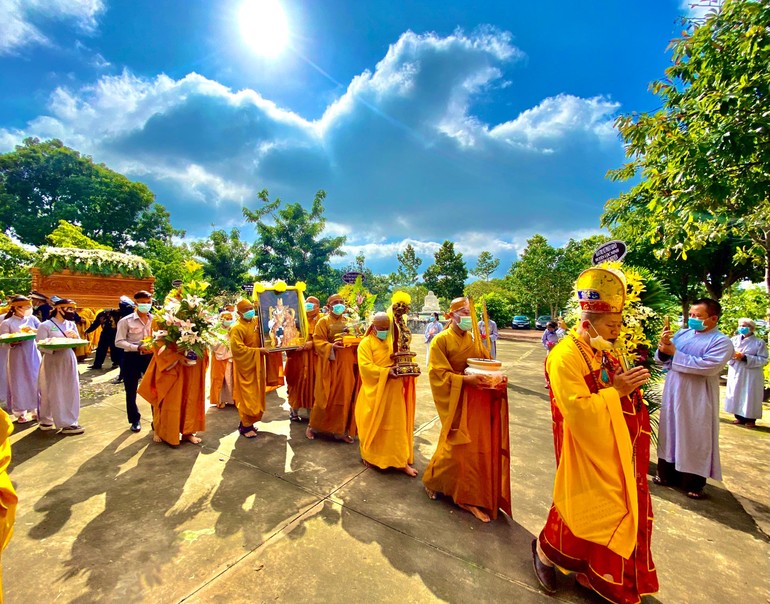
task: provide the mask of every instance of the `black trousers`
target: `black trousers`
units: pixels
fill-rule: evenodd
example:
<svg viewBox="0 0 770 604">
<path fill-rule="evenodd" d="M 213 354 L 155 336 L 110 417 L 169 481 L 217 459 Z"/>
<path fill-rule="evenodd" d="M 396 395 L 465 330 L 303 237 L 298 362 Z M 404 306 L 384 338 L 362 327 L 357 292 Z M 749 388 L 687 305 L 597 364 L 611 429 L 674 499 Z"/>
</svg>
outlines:
<svg viewBox="0 0 770 604">
<path fill-rule="evenodd" d="M 681 486 L 686 492 L 700 492 L 705 486 L 707 481 L 706 477 L 689 473 L 677 471 L 674 463 L 667 462 L 666 460 L 659 458 L 657 468 L 657 474 L 662 481 L 673 486 Z"/>
<path fill-rule="evenodd" d="M 93 366 L 97 369 L 101 368 L 106 358 L 108 350 L 110 351 L 110 356 L 113 366 L 119 366 L 123 355 L 123 350 L 115 346 L 115 332 L 106 332 L 103 330 L 98 343 L 93 362 Z"/>
<path fill-rule="evenodd" d="M 137 393 L 137 389 L 142 376 L 148 368 L 152 355 L 143 355 L 137 352 L 129 351 L 125 351 L 122 359 L 121 366 L 126 398 L 126 406 L 128 422 L 132 424 L 140 421 L 141 417 L 136 401 Z"/>
</svg>

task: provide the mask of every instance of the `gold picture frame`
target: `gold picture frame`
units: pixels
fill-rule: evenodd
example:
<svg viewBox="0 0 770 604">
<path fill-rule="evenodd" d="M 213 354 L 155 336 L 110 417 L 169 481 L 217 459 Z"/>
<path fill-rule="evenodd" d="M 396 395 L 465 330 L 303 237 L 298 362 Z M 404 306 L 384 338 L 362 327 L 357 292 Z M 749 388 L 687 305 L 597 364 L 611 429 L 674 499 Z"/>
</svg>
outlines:
<svg viewBox="0 0 770 604">
<path fill-rule="evenodd" d="M 271 351 L 293 350 L 303 346 L 307 338 L 308 327 L 303 292 L 304 288 L 300 286 L 289 286 L 281 282 L 268 286 L 255 286 L 254 293 L 254 300 L 258 309 L 258 316 L 260 323 L 260 332 L 261 346 Z"/>
</svg>

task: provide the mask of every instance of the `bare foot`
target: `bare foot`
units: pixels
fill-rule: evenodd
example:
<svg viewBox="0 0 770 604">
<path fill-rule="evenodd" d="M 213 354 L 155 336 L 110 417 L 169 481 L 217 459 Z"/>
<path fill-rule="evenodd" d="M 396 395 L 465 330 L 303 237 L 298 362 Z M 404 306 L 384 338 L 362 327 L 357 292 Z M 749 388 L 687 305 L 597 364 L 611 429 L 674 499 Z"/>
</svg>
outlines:
<svg viewBox="0 0 770 604">
<path fill-rule="evenodd" d="M 251 429 L 246 432 L 241 432 L 241 435 L 246 438 L 251 439 L 256 437 L 257 435 L 257 429 L 252 427 Z"/>
<path fill-rule="evenodd" d="M 459 507 L 469 512 L 482 522 L 487 523 L 491 521 L 490 517 L 478 507 L 469 505 L 458 504 Z"/>
<path fill-rule="evenodd" d="M 160 436 L 153 432 L 153 442 L 159 443 L 163 442 Z"/>
<path fill-rule="evenodd" d="M 364 466 L 370 469 L 376 468 L 375 467 L 375 466 L 364 459 L 362 457 L 362 462 Z"/>
<path fill-rule="evenodd" d="M 314 440 L 315 438 L 316 433 L 315 432 L 312 428 L 308 426 L 306 429 L 305 434 L 306 438 L 310 440 Z"/>
<path fill-rule="evenodd" d="M 436 500 L 438 497 L 437 492 L 432 490 L 427 487 L 424 487 L 427 495 L 431 500 Z"/>
<path fill-rule="evenodd" d="M 402 471 L 406 474 L 411 477 L 415 477 L 418 475 L 418 471 L 414 468 L 407 464 L 405 467 L 401 468 L 401 472 Z"/>
<path fill-rule="evenodd" d="M 335 433 L 334 437 L 337 441 L 344 442 L 350 444 L 354 443 L 354 438 L 346 434 L 342 435 L 336 435 Z"/>
<path fill-rule="evenodd" d="M 200 444 L 202 441 L 202 439 L 198 437 L 194 434 L 183 434 L 181 440 L 184 441 L 190 442 L 192 444 Z"/>
</svg>

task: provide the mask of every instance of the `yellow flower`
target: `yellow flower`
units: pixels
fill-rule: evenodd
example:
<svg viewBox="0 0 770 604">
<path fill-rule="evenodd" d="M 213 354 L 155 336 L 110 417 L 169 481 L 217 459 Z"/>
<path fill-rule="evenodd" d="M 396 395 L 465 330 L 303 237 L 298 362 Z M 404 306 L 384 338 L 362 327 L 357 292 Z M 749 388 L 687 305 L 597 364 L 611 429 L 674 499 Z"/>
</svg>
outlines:
<svg viewBox="0 0 770 604">
<path fill-rule="evenodd" d="M 401 291 L 395 291 L 391 299 L 392 304 L 396 304 L 400 302 L 407 304 L 411 304 L 411 296 L 407 292 Z"/>
<path fill-rule="evenodd" d="M 185 261 L 184 266 L 187 271 L 191 273 L 195 273 L 198 269 L 202 268 L 202 264 L 199 263 L 193 260 L 189 260 Z"/>
<path fill-rule="evenodd" d="M 298 292 L 303 292 L 306 290 L 306 283 L 302 281 L 298 281 L 295 286 Z"/>
<path fill-rule="evenodd" d="M 287 285 L 285 281 L 281 280 L 277 281 L 273 284 L 272 289 L 278 293 L 282 293 L 286 291 L 287 287 Z"/>
<path fill-rule="evenodd" d="M 254 293 L 263 293 L 266 289 L 264 284 L 262 283 L 255 283 L 254 286 Z"/>
</svg>

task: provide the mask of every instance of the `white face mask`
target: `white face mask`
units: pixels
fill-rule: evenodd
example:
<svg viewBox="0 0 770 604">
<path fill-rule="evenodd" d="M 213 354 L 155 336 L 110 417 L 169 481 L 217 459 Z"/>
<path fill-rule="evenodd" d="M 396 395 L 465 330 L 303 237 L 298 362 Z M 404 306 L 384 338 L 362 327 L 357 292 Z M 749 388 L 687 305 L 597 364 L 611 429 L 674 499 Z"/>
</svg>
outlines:
<svg viewBox="0 0 770 604">
<path fill-rule="evenodd" d="M 22 317 L 25 318 L 32 316 L 33 312 L 33 310 L 30 306 L 29 308 L 24 309 L 22 313 Z"/>
<path fill-rule="evenodd" d="M 595 350 L 604 351 L 609 351 L 614 349 L 614 344 L 598 334 L 598 332 L 593 325 L 589 322 L 589 327 L 595 331 L 597 336 L 591 336 L 589 331 L 589 340 L 590 344 Z"/>
</svg>

